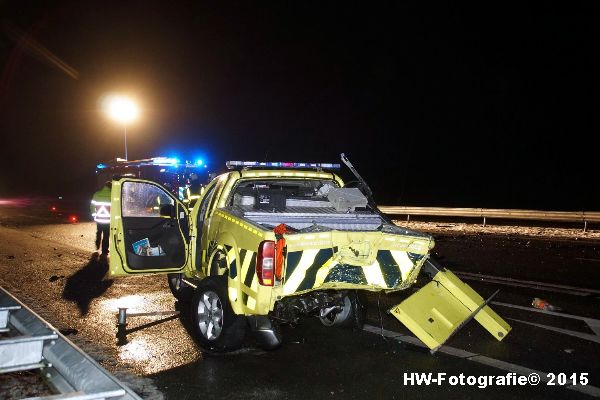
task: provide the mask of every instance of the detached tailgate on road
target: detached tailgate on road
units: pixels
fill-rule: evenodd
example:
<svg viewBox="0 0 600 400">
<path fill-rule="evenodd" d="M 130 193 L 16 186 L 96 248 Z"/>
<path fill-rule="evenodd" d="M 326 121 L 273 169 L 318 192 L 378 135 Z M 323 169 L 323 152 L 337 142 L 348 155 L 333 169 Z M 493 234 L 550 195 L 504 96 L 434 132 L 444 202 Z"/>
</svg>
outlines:
<svg viewBox="0 0 600 400">
<path fill-rule="evenodd" d="M 391 309 L 391 313 L 431 349 L 437 349 L 456 331 L 472 317 L 476 320 L 498 340 L 502 340 L 512 328 L 486 304 L 485 300 L 468 285 L 463 282 L 451 272 L 445 269 L 440 269 L 434 274 L 432 280 L 417 292 L 398 305 Z"/>
</svg>

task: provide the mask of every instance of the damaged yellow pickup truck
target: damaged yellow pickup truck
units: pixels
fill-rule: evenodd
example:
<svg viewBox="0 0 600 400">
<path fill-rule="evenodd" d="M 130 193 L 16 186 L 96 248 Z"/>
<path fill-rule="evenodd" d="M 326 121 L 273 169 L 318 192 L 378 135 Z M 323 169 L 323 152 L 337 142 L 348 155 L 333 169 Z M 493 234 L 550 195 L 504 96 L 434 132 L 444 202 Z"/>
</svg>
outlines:
<svg viewBox="0 0 600 400">
<path fill-rule="evenodd" d="M 227 352 L 240 347 L 249 328 L 260 345 L 267 350 L 281 345 L 280 324 L 295 323 L 303 316 L 316 316 L 327 326 L 361 327 L 366 317 L 366 291 L 383 291 L 387 293 L 405 289 L 414 284 L 420 271 L 430 276 L 430 282 L 405 300 L 391 309 L 391 313 L 431 349 L 437 349 L 459 328 L 473 318 L 500 341 L 511 329 L 475 291 L 429 257 L 434 241 L 431 236 L 398 227 L 379 211 L 372 198 L 371 190 L 343 153 L 342 160 L 357 179 L 346 184 L 333 170 L 340 169 L 341 164 L 327 164 L 231 161 L 227 163 L 229 171 L 215 178 L 203 188 L 198 200 L 177 199 L 166 189 L 154 182 L 125 177 L 112 181 L 110 273 L 113 277 L 147 274 L 168 274 L 168 283 L 175 297 L 182 302 L 189 302 L 197 339 L 204 348 Z"/>
</svg>

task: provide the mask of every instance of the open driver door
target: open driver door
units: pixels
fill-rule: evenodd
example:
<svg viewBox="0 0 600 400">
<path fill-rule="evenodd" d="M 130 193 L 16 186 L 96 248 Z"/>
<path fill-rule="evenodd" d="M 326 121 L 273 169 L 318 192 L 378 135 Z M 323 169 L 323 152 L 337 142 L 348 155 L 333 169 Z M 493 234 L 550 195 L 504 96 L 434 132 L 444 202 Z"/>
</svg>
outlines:
<svg viewBox="0 0 600 400">
<path fill-rule="evenodd" d="M 188 261 L 189 233 L 189 214 L 184 204 L 162 186 L 154 182 L 131 178 L 124 178 L 112 181 L 111 204 L 110 243 L 110 256 L 109 271 L 111 276 L 123 276 L 141 274 L 164 274 L 184 271 Z"/>
</svg>

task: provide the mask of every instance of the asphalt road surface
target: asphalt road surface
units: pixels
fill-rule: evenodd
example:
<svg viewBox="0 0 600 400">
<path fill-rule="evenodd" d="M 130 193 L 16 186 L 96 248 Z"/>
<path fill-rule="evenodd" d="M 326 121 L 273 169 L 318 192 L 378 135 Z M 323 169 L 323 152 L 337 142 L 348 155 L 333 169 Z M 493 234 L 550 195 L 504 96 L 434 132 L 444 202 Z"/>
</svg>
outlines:
<svg viewBox="0 0 600 400">
<path fill-rule="evenodd" d="M 152 384 L 137 385 L 143 397 L 176 399 L 217 398 L 239 399 L 370 398 L 421 398 L 428 396 L 451 398 L 600 398 L 600 324 L 600 240 L 510 235 L 462 234 L 436 229 L 436 254 L 445 266 L 460 273 L 484 298 L 501 288 L 491 306 L 512 325 L 513 331 L 499 343 L 473 320 L 455 335 L 434 356 L 386 311 L 412 292 L 369 296 L 368 325 L 361 331 L 326 328 L 316 320 L 305 319 L 298 327 L 283 327 L 284 343 L 280 349 L 269 352 L 259 350 L 250 337 L 240 351 L 223 355 L 203 352 L 190 336 L 188 307 L 173 300 L 164 277 L 137 277 L 113 280 L 107 276 L 107 264 L 93 252 L 94 224 L 18 224 L 18 218 L 0 228 L 0 283 L 94 356 L 105 367 L 119 376 L 124 371 L 152 379 Z M 180 316 L 128 318 L 129 328 L 142 327 L 119 341 L 115 338 L 116 310 L 126 306 L 132 312 L 180 310 Z M 484 388 L 466 385 L 468 379 L 508 376 L 512 379 L 511 370 L 528 377 L 537 373 L 543 381 L 536 385 L 491 385 Z M 537 312 L 530 306 L 534 297 L 543 298 L 561 309 L 554 314 Z M 443 382 L 426 384 L 417 380 L 416 373 L 442 374 Z M 573 378 L 578 383 L 587 378 L 587 385 L 572 385 Z"/>
</svg>

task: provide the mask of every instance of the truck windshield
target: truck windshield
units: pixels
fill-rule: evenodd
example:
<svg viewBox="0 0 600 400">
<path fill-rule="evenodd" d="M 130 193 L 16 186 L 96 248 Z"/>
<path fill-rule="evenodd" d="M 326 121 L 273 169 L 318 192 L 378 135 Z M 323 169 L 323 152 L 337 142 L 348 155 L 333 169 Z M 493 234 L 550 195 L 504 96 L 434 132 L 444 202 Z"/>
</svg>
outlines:
<svg viewBox="0 0 600 400">
<path fill-rule="evenodd" d="M 327 197 L 331 189 L 339 187 L 336 181 L 330 180 L 308 179 L 290 179 L 286 180 L 278 179 L 270 180 L 267 179 L 263 180 L 255 180 L 241 181 L 233 191 L 233 193 L 229 200 L 229 205 L 232 206 L 279 211 L 292 207 L 318 207 L 329 206 Z"/>
</svg>

